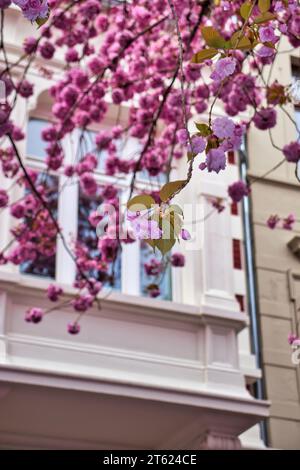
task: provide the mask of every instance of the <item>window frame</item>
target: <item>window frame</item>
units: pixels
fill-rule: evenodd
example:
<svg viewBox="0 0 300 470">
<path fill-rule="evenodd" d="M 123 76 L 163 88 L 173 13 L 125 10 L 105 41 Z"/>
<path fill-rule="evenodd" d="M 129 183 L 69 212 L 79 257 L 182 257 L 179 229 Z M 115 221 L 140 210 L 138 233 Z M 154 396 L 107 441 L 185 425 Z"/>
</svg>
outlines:
<svg viewBox="0 0 300 470">
<path fill-rule="evenodd" d="M 121 290 L 113 292 L 143 297 L 141 278 L 141 251 L 139 241 L 134 243 L 122 245 L 121 260 Z M 70 235 L 76 241 L 78 233 L 79 184 L 72 184 L 64 187 L 58 198 L 58 221 L 65 238 L 70 242 Z M 76 265 L 64 248 L 61 238 L 57 237 L 55 272 L 55 278 L 44 278 L 63 285 L 72 285 L 76 276 Z M 114 176 L 107 176 L 102 169 L 98 169 L 93 173 L 98 184 L 112 184 L 120 190 L 120 204 L 126 205 L 130 192 L 130 175 Z M 76 152 L 80 135 L 80 129 L 75 129 L 72 134 L 65 137 L 62 141 L 64 153 L 64 163 L 68 165 L 74 164 L 73 156 Z M 171 290 L 169 302 L 180 302 L 181 298 L 179 272 L 171 267 Z M 28 135 L 25 143 L 26 155 L 26 165 L 34 170 L 44 171 L 46 167 L 44 159 L 27 153 Z M 36 109 L 29 114 L 27 121 L 27 127 L 31 119 L 43 120 L 51 124 L 53 120 L 48 112 Z M 153 181 L 151 183 L 137 176 L 136 184 L 137 190 L 159 189 L 161 183 Z M 49 171 L 50 174 L 58 177 L 59 192 L 69 179 L 59 171 Z M 112 127 L 104 122 L 100 127 L 93 126 L 86 130 L 94 132 Z M 20 272 L 21 277 L 34 280 L 37 276 Z M 132 143 L 136 139 L 132 138 Z"/>
</svg>

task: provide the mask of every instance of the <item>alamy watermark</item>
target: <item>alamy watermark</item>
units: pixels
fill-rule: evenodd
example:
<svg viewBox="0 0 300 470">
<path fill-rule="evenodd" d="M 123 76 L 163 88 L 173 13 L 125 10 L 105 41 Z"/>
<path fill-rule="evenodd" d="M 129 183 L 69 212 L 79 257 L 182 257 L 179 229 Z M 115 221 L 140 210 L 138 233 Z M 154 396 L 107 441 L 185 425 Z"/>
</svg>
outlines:
<svg viewBox="0 0 300 470">
<path fill-rule="evenodd" d="M 189 238 L 183 238 L 183 240 L 188 240 L 185 246 L 186 251 L 196 251 L 202 249 L 205 236 L 205 226 L 204 222 L 208 222 L 206 211 L 210 214 L 209 218 L 213 225 L 217 222 L 213 218 L 220 216 L 217 212 L 211 213 L 211 207 L 205 208 L 203 204 L 184 204 L 182 207 L 182 214 L 180 217 L 175 214 L 167 210 L 162 215 L 160 205 L 152 205 L 151 208 L 143 207 L 135 212 L 128 212 L 125 206 L 121 204 L 117 208 L 114 204 L 104 203 L 99 206 L 97 210 L 99 220 L 96 228 L 96 232 L 99 239 L 107 235 L 112 239 L 125 240 L 129 237 L 135 239 L 156 239 L 169 240 L 174 237 L 174 227 L 179 224 L 176 231 L 177 235 L 183 229 L 189 234 Z M 150 223 L 159 219 L 160 234 L 158 234 L 158 224 Z M 221 222 L 219 218 L 218 222 Z"/>
</svg>

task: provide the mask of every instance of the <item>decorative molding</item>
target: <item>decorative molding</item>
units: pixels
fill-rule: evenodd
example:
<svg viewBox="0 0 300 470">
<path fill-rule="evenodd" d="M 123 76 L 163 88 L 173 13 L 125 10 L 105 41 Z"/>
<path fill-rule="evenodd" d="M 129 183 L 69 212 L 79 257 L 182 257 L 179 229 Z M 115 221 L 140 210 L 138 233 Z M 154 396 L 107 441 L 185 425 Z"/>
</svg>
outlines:
<svg viewBox="0 0 300 470">
<path fill-rule="evenodd" d="M 197 449 L 202 450 L 241 450 L 241 443 L 238 437 L 224 434 L 220 434 L 213 432 L 208 432 L 202 436 L 197 442 Z"/>
<path fill-rule="evenodd" d="M 172 388 L 169 383 L 165 384 L 160 383 L 152 386 L 148 383 L 133 383 L 125 379 L 116 381 L 108 377 L 105 379 L 93 376 L 85 376 L 71 372 L 67 373 L 58 371 L 51 372 L 40 369 L 14 365 L 0 365 L 0 381 L 60 389 L 77 391 L 107 395 L 111 396 L 124 397 L 155 401 L 212 410 L 214 413 L 222 411 L 233 414 L 249 423 L 248 427 L 265 418 L 269 415 L 269 408 L 270 404 L 268 401 L 255 399 L 249 395 L 240 395 L 237 390 L 225 390 L 219 387 L 213 390 L 205 389 L 201 391 L 196 391 Z"/>
<path fill-rule="evenodd" d="M 236 431 L 234 421 L 231 421 L 231 417 L 219 411 L 217 419 L 218 423 L 217 425 L 215 417 L 203 411 L 202 419 L 196 419 L 191 423 L 176 432 L 161 444 L 161 449 L 167 449 L 180 450 L 184 449 L 195 450 L 239 450 L 242 446 Z M 253 435 L 256 428 L 250 428 L 252 440 L 252 445 L 254 445 L 254 440 Z M 244 432 L 243 435 L 244 442 L 247 442 L 247 437 Z M 261 444 L 258 438 L 257 445 L 260 449 Z"/>
<path fill-rule="evenodd" d="M 68 439 L 60 437 L 56 438 L 52 436 L 46 436 L 26 434 L 22 433 L 2 432 L 0 430 L 0 449 L 7 450 L 51 450 L 118 450 L 120 449 L 125 450 L 131 450 L 123 444 L 99 442 L 90 440 L 88 441 L 81 439 Z"/>
<path fill-rule="evenodd" d="M 239 331 L 247 324 L 248 320 L 247 315 L 238 311 L 232 311 L 220 308 L 219 309 L 207 308 L 203 305 L 198 306 L 190 305 L 168 301 L 146 298 L 114 292 L 107 297 L 107 292 L 105 289 L 100 297 L 102 309 L 121 313 L 119 314 L 127 313 L 134 317 L 170 319 L 181 324 L 187 328 L 192 324 L 203 324 L 216 323 L 231 326 Z M 23 303 L 30 305 L 34 302 L 44 305 L 48 305 L 44 295 L 45 290 L 48 285 L 48 281 L 20 275 L 19 273 L 11 273 L 1 272 L 0 268 L 0 289 L 8 293 L 13 297 L 15 302 L 18 298 Z M 72 297 L 77 291 L 70 286 L 63 285 L 65 293 L 64 301 Z M 89 312 L 89 316 L 99 316 L 99 312 L 96 307 Z"/>
</svg>

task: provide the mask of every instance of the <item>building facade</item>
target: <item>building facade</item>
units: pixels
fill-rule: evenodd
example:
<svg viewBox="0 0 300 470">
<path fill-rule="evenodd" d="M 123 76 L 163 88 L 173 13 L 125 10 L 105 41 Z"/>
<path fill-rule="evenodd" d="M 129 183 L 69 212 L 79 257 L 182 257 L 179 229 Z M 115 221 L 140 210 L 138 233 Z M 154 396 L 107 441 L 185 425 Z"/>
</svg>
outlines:
<svg viewBox="0 0 300 470">
<path fill-rule="evenodd" d="M 268 416 L 269 403 L 253 396 L 254 383 L 262 377 L 255 357 L 251 352 L 243 244 L 242 218 L 237 207 L 230 204 L 227 193 L 227 185 L 238 178 L 237 155 L 231 154 L 228 170 L 221 175 L 198 174 L 181 197 L 181 204 L 186 206 L 187 221 L 195 238 L 183 247 L 187 266 L 170 274 L 172 289 L 166 288 L 165 299 L 154 300 L 143 296 L 141 264 L 142 250 L 137 244 L 128 245 L 123 251 L 120 264 L 118 287 L 112 292 L 104 292 L 100 310 L 94 309 L 82 320 L 82 333 L 74 338 L 67 334 L 65 325 L 73 318 L 71 312 L 63 307 L 53 312 L 39 326 L 24 323 L 24 313 L 30 305 L 46 306 L 45 291 L 50 279 L 63 285 L 66 301 L 74 294 L 72 284 L 75 274 L 75 266 L 58 239 L 56 259 L 46 272 L 35 267 L 0 266 L 0 448 L 53 449 L 213 449 L 264 448 L 258 424 Z M 18 124 L 27 130 L 27 139 L 18 147 L 27 166 L 42 172 L 45 166 L 37 129 L 50 118 L 51 102 L 48 89 L 64 67 L 63 61 L 57 58 L 48 65 L 37 59 L 30 71 L 29 80 L 34 83 L 34 96 L 27 102 L 19 99 L 15 114 Z M 83 203 L 77 185 L 71 185 L 57 197 L 58 220 L 66 236 L 79 237 L 82 219 L 79 210 Z M 23 38 L 34 33 L 32 26 L 24 20 L 17 9 L 12 8 L 7 12 L 5 36 L 10 60 L 15 61 L 20 55 Z M 13 221 L 7 210 L 1 214 L 0 247 L 9 243 Z M 203 222 L 214 198 L 223 198 L 226 209 L 220 214 L 214 213 Z M 64 142 L 66 159 L 73 159 L 78 136 Z M 128 196 L 128 181 L 121 179 L 117 183 L 124 202 Z M 64 187 L 64 176 L 58 173 L 51 175 L 53 185 L 58 188 Z M 104 126 L 110 126 L 117 110 L 111 105 Z M 97 178 L 100 184 L 111 182 L 99 167 Z M 10 193 L 14 201 L 23 196 L 16 185 Z M 6 189 L 9 183 L 1 174 L 0 185 Z M 174 172 L 179 175 L 185 171 L 183 162 Z M 53 78 L 43 72 L 46 65 Z M 21 76 L 22 66 L 13 71 Z M 121 119 L 126 120 L 127 114 L 124 108 Z M 135 143 L 129 142 L 131 152 Z"/>
<path fill-rule="evenodd" d="M 248 143 L 248 173 L 250 181 L 255 181 L 251 193 L 253 233 L 257 279 L 258 312 L 259 312 L 261 336 L 261 354 L 262 358 L 265 395 L 271 402 L 270 418 L 268 422 L 269 446 L 276 448 L 291 449 L 300 448 L 300 366 L 292 362 L 292 352 L 287 340 L 288 334 L 293 331 L 299 335 L 299 323 L 300 267 L 299 260 L 289 247 L 289 242 L 299 236 L 299 212 L 300 208 L 299 193 L 299 182 L 296 178 L 294 165 L 284 163 L 277 169 L 262 179 L 258 179 L 282 160 L 282 153 L 274 148 L 264 133 L 256 129 L 250 131 Z M 292 50 L 290 45 L 282 41 L 276 61 L 270 76 L 270 85 L 277 78 L 281 84 L 288 85 L 299 75 L 299 62 L 297 50 Z M 282 111 L 278 110 L 277 125 L 272 134 L 275 145 L 281 148 L 288 143 L 299 138 L 299 110 L 291 103 L 288 108 L 291 119 Z M 282 218 L 293 212 L 297 219 L 292 231 L 283 230 L 279 228 L 271 231 L 265 223 L 271 214 L 277 214 Z M 264 78 L 268 79 L 270 71 L 266 68 Z"/>
</svg>

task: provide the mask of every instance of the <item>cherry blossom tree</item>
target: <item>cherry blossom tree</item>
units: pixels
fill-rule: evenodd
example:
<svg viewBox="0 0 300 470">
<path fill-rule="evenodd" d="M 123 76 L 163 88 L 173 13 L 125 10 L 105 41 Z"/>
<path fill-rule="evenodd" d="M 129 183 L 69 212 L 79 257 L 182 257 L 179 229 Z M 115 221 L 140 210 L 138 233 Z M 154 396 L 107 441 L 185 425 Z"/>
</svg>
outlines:
<svg viewBox="0 0 300 470">
<path fill-rule="evenodd" d="M 79 318 L 95 304 L 100 306 L 104 276 L 114 276 L 113 268 L 123 245 L 141 240 L 161 255 L 161 261 L 153 257 L 144 266 L 149 282 L 148 294 L 153 297 L 159 296 L 161 279 L 168 266 L 183 267 L 185 262 L 183 254 L 170 252 L 178 239 L 186 241 L 191 237 L 184 226 L 184 213 L 172 200 L 187 187 L 194 173 L 205 171 L 218 173 L 226 170 L 227 153 L 239 149 L 250 126 L 265 131 L 273 146 L 282 152 L 282 160 L 267 175 L 286 161 L 295 166 L 300 160 L 299 128 L 285 106 L 293 100 L 299 99 L 299 89 L 293 85 L 265 80 L 264 67 L 275 63 L 279 44 L 284 35 L 295 49 L 300 46 L 300 8 L 297 0 L 70 0 L 0 0 L 1 26 L 0 48 L 2 64 L 0 79 L 5 83 L 6 97 L 0 109 L 0 164 L 3 175 L 24 189 L 24 196 L 18 201 L 11 200 L 9 191 L 0 188 L 0 209 L 9 211 L 18 222 L 12 230 L 10 243 L 1 249 L 0 262 L 20 265 L 39 256 L 50 257 L 55 255 L 57 236 L 61 239 L 65 249 L 76 265 L 77 273 L 74 285 L 79 293 L 67 305 L 77 313 L 74 323 L 68 325 L 69 334 L 76 334 L 80 332 Z M 64 58 L 66 66 L 59 79 L 49 88 L 52 99 L 52 122 L 42 133 L 47 156 L 44 178 L 26 167 L 17 144 L 25 138 L 24 130 L 15 125 L 12 115 L 19 100 L 29 100 L 35 90 L 27 76 L 36 59 L 43 59 L 45 67 L 58 54 Z M 86 214 L 90 227 L 97 233 L 96 256 L 92 255 L 83 240 L 67 240 L 59 225 L 53 201 L 55 191 L 49 186 L 47 177 L 52 172 L 63 174 L 88 197 L 102 203 L 99 209 Z M 22 55 L 15 63 L 10 62 L 5 42 L 4 29 L 6 11 L 14 3 L 39 34 L 25 39 Z M 100 126 L 93 142 L 93 152 L 81 145 L 73 165 L 66 164 L 62 140 L 76 129 L 80 130 L 80 141 L 84 142 L 91 124 Z M 113 185 L 99 186 L 95 178 L 95 172 L 105 152 L 105 173 L 110 176 L 130 177 L 130 190 L 126 210 L 119 205 L 117 188 Z M 272 132 L 276 125 L 279 108 L 294 122 L 298 138 L 279 149 L 274 142 Z M 109 130 L 100 130 L 111 103 L 118 108 L 126 107 L 129 116 L 125 125 L 118 120 Z M 255 180 L 248 184 L 239 180 L 228 187 L 229 198 L 238 203 L 250 193 Z M 151 178 L 164 176 L 165 182 L 159 190 L 140 191 L 136 180 L 142 171 Z M 139 151 L 125 160 L 118 152 L 118 144 L 130 137 L 137 139 Z M 283 229 L 291 229 L 295 220 L 293 213 L 282 219 L 276 215 L 271 215 L 266 224 L 273 230 L 282 222 Z M 182 180 L 173 181 L 171 173 L 178 159 L 186 160 L 186 177 Z M 54 308 L 47 311 L 34 307 L 26 312 L 26 321 L 37 323 Z M 51 284 L 46 292 L 50 302 L 59 302 L 63 292 L 61 287 Z M 221 212 L 224 208 L 221 199 L 212 202 L 212 211 Z M 223 105 L 224 117 L 215 117 L 214 109 L 217 102 Z M 208 118 L 206 122 L 197 122 L 195 116 L 206 111 Z M 21 66 L 23 73 L 16 80 L 13 69 Z M 194 117 L 196 131 L 190 132 L 189 123 Z M 201 161 L 196 169 L 195 160 L 199 154 Z"/>
</svg>

